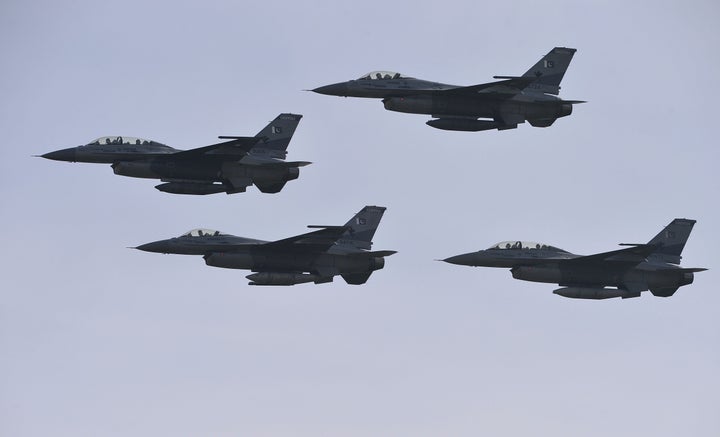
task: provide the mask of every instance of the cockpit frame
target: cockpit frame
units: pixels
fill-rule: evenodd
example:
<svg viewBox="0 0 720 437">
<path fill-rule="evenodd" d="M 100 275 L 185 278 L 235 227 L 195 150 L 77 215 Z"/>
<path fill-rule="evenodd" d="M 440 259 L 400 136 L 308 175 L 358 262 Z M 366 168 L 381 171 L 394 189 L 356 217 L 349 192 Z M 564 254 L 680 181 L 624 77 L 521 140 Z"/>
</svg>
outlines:
<svg viewBox="0 0 720 437">
<path fill-rule="evenodd" d="M 220 231 L 210 229 L 199 228 L 188 231 L 180 236 L 185 237 L 195 238 L 200 237 L 217 236 L 228 235 Z"/>
<path fill-rule="evenodd" d="M 141 138 L 126 136 L 105 136 L 96 139 L 86 144 L 87 145 L 146 145 L 150 144 L 159 145 L 165 145 L 154 141 Z"/>
<path fill-rule="evenodd" d="M 357 80 L 380 80 L 403 79 L 408 79 L 410 78 L 399 73 L 390 71 L 373 71 L 362 76 Z"/>
<path fill-rule="evenodd" d="M 516 241 L 504 241 L 496 244 L 488 248 L 487 250 L 543 250 L 555 252 L 562 252 L 567 253 L 567 251 L 553 246 L 535 242 L 515 240 Z"/>
</svg>

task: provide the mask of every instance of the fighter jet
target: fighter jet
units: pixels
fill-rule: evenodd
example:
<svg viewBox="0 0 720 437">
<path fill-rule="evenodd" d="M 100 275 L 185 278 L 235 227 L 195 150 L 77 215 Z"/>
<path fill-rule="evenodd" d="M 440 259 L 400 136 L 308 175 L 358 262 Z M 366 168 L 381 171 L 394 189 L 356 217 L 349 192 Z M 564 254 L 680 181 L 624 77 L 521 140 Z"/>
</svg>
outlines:
<svg viewBox="0 0 720 437">
<path fill-rule="evenodd" d="M 577 100 L 563 100 L 558 97 L 561 81 L 576 50 L 571 48 L 555 47 L 522 76 L 493 76 L 501 81 L 469 86 L 459 86 L 422 80 L 387 71 L 377 71 L 364 75 L 358 79 L 319 87 L 311 90 L 321 94 L 350 97 L 381 98 L 386 110 L 399 112 L 430 115 L 435 119 L 425 122 L 429 126 L 443 130 L 466 131 L 503 130 L 516 128 L 518 124 L 527 121 L 534 127 L 549 127 L 558 118 L 570 115 L 574 104 L 585 103 Z"/>
<path fill-rule="evenodd" d="M 510 268 L 513 278 L 533 282 L 555 283 L 562 286 L 553 292 L 563 297 L 585 299 L 630 298 L 640 296 L 641 292 L 649 290 L 657 297 L 671 297 L 679 287 L 693 283 L 694 273 L 707 270 L 703 268 L 680 268 L 681 253 L 696 221 L 687 219 L 676 218 L 658 234 L 646 244 L 620 244 L 628 248 L 586 256 L 577 255 L 549 245 L 520 241 L 509 241 L 496 244 L 488 249 L 447 258 L 443 261 L 459 265 Z"/>
<path fill-rule="evenodd" d="M 318 284 L 333 281 L 334 276 L 341 275 L 348 284 L 357 285 L 366 283 L 373 271 L 384 268 L 384 257 L 392 255 L 395 251 L 371 251 L 372 239 L 386 208 L 377 206 L 366 206 L 343 226 L 309 225 L 319 230 L 275 241 L 265 241 L 236 236 L 212 230 L 196 229 L 174 238 L 154 242 L 135 247 L 140 250 L 150 252 L 195 255 L 202 255 L 207 265 L 215 267 L 250 270 L 255 273 L 246 276 L 250 285 L 292 285 L 311 282 Z"/>
<path fill-rule="evenodd" d="M 278 193 L 288 181 L 299 178 L 299 168 L 311 163 L 303 161 L 285 162 L 287 148 L 302 115 L 284 113 L 277 117 L 254 137 L 224 136 L 218 137 L 229 141 L 185 151 L 176 149 L 154 141 L 133 137 L 115 136 L 99 138 L 83 146 L 69 148 L 47 153 L 40 156 L 53 160 L 73 162 L 102 163 L 110 164 L 115 174 L 140 178 L 160 179 L 163 183 L 154 188 L 167 193 L 201 195 L 224 192 L 228 194 L 245 192 L 247 187 L 254 184 L 262 193 Z"/>
</svg>

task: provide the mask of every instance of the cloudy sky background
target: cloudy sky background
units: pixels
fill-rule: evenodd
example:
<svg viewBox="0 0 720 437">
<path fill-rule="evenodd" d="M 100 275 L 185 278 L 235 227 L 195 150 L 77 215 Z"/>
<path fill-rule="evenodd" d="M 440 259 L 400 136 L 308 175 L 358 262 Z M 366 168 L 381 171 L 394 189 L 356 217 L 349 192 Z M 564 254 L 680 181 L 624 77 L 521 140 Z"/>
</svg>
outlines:
<svg viewBox="0 0 720 437">
<path fill-rule="evenodd" d="M 330 435 L 663 436 L 720 434 L 720 335 L 718 279 L 718 129 L 720 9 L 716 2 L 523 1 L 511 2 L 168 2 L 10 1 L 0 3 L 0 127 L 5 141 L 0 150 L 1 227 L 5 237 L 0 259 L 0 436 L 154 435 Z M 108 135 L 139 136 L 184 149 L 212 144 L 218 135 L 253 135 L 282 111 L 305 115 L 289 148 L 289 159 L 313 161 L 278 195 L 264 195 L 251 187 L 246 194 L 191 197 L 157 192 L 154 181 L 113 176 L 110 166 L 53 162 L 30 157 Z M 555 45 L 579 49 L 562 84 L 561 97 L 589 101 L 551 127 L 468 133 L 439 131 L 424 125 L 427 116 L 386 112 L 379 101 L 330 97 L 301 91 L 382 69 L 465 86 L 522 73 Z M 646 242 L 676 216 L 699 220 L 684 252 L 683 266 L 711 268 L 671 297 L 599 301 L 568 300 L 552 294 L 553 285 L 514 281 L 507 270 L 466 268 L 433 261 L 509 239 L 534 240 L 584 254 L 615 249 L 620 242 Z M 307 224 L 341 224 L 368 203 L 388 207 L 373 248 L 399 250 L 364 286 L 348 286 L 339 278 L 333 284 L 274 287 L 248 287 L 245 272 L 206 267 L 199 257 L 159 255 L 125 249 L 201 227 L 269 240 L 303 233 Z"/>
</svg>

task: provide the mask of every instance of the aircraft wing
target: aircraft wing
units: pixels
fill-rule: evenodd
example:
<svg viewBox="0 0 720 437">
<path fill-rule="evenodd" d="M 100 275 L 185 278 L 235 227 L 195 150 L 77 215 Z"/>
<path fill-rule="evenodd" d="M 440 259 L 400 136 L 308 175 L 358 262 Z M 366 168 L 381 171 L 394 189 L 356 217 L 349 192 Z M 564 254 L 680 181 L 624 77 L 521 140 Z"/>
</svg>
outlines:
<svg viewBox="0 0 720 437">
<path fill-rule="evenodd" d="M 200 157 L 215 157 L 229 159 L 239 159 L 246 155 L 251 148 L 263 138 L 261 137 L 231 137 L 233 140 L 189 150 L 183 151 L 166 156 L 174 158 L 189 159 L 194 159 Z M 229 137 L 220 137 L 223 138 L 231 138 Z"/>
<path fill-rule="evenodd" d="M 259 158 L 248 155 L 242 159 L 241 163 L 254 166 L 263 167 L 288 168 L 299 167 L 303 167 L 311 164 L 311 162 L 305 161 L 285 161 L 274 158 Z"/>
<path fill-rule="evenodd" d="M 311 164 L 311 162 L 305 161 L 275 161 L 277 162 L 262 163 L 258 165 L 265 167 L 280 167 L 284 168 L 303 167 Z"/>
<path fill-rule="evenodd" d="M 646 260 L 648 256 L 657 250 L 657 245 L 642 244 L 623 249 L 564 260 L 560 262 L 568 266 L 576 265 L 577 266 L 591 264 L 610 264 L 619 267 L 625 267 L 630 268 L 635 266 Z"/>
<path fill-rule="evenodd" d="M 257 248 L 263 250 L 299 251 L 308 252 L 321 252 L 326 250 L 333 246 L 340 237 L 347 231 L 348 227 L 344 226 L 322 226 L 319 230 L 291 237 L 284 239 L 266 243 Z"/>
<path fill-rule="evenodd" d="M 363 258 L 374 257 L 383 257 L 390 256 L 398 252 L 397 251 L 391 250 L 380 250 L 376 251 L 369 251 L 355 252 L 347 254 L 347 256 L 352 258 L 355 257 Z"/>
<path fill-rule="evenodd" d="M 463 87 L 454 88 L 442 91 L 440 92 L 449 94 L 462 95 L 491 94 L 513 95 L 517 94 L 524 90 L 524 89 L 538 78 L 532 77 L 513 77 L 504 80 L 482 84 Z"/>
</svg>

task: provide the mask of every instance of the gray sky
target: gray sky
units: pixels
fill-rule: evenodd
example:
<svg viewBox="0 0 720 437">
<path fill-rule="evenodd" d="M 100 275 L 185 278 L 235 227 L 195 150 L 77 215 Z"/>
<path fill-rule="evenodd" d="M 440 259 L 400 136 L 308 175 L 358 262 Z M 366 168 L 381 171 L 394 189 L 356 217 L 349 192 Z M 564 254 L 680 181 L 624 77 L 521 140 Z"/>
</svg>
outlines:
<svg viewBox="0 0 720 437">
<path fill-rule="evenodd" d="M 663 436 L 720 434 L 720 336 L 718 278 L 718 123 L 720 10 L 716 2 L 597 1 L 519 2 L 173 2 L 9 1 L 0 3 L 0 126 L 4 139 L 0 161 L 1 227 L 6 235 L 0 257 L 0 436 L 180 435 L 331 436 L 455 435 Z M 155 190 L 153 181 L 114 176 L 108 165 L 54 163 L 29 156 L 76 145 L 104 135 L 139 136 L 185 149 L 214 143 L 217 135 L 253 135 L 281 111 L 305 114 L 289 149 L 289 159 L 313 161 L 278 195 L 263 195 L 252 187 L 246 194 L 198 197 L 169 195 Z M 555 45 L 579 49 L 562 84 L 562 97 L 589 101 L 547 130 L 522 125 L 514 131 L 469 133 L 440 131 L 424 126 L 427 116 L 387 112 L 377 100 L 335 98 L 300 91 L 385 69 L 431 80 L 467 85 L 491 81 L 494 74 L 520 75 Z M 676 216 L 699 220 L 684 252 L 683 266 L 711 268 L 671 297 L 600 301 L 567 300 L 552 294 L 553 285 L 514 281 L 507 270 L 465 268 L 432 261 L 511 239 L 542 241 L 579 254 L 611 250 L 620 242 L 646 242 Z M 398 250 L 365 286 L 349 286 L 339 279 L 332 284 L 261 288 L 247 286 L 246 272 L 206 267 L 200 258 L 142 253 L 125 247 L 174 236 L 199 226 L 250 237 L 277 239 L 304 232 L 307 224 L 342 224 L 365 204 L 388 206 L 373 248 Z"/>
</svg>

